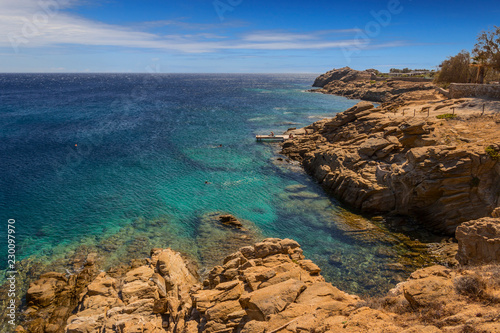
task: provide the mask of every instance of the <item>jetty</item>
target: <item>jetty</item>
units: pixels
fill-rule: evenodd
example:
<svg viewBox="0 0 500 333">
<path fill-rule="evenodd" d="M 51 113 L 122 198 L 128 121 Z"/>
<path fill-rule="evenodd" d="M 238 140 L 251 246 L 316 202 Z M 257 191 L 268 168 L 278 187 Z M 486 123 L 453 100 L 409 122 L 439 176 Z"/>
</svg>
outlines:
<svg viewBox="0 0 500 333">
<path fill-rule="evenodd" d="M 256 135 L 256 141 L 283 141 L 289 139 L 289 135 L 273 135 L 275 136 L 267 135 Z"/>
</svg>

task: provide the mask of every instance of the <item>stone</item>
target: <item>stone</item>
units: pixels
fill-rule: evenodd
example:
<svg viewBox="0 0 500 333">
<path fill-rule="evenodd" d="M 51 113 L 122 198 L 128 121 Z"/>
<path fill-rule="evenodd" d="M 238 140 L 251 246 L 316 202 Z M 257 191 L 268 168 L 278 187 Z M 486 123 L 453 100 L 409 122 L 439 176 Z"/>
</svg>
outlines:
<svg viewBox="0 0 500 333">
<path fill-rule="evenodd" d="M 454 291 L 453 283 L 449 274 L 447 277 L 442 274 L 446 272 L 446 268 L 439 266 L 434 266 L 420 270 L 412 274 L 411 279 L 402 284 L 402 288 L 404 297 L 410 304 L 415 309 L 422 307 L 430 307 L 441 302 L 446 303 L 450 296 Z"/>
<path fill-rule="evenodd" d="M 256 258 L 263 258 L 267 256 L 276 254 L 281 253 L 282 249 L 281 244 L 277 243 L 269 242 L 259 242 L 261 243 L 256 243 L 254 247 L 255 251 L 255 254 Z"/>
<path fill-rule="evenodd" d="M 170 249 L 166 249 L 161 252 L 158 256 L 157 268 L 160 274 L 168 278 L 170 284 L 177 285 L 185 284 L 192 285 L 197 283 L 197 279 L 189 270 L 184 260 L 179 253 L 174 251 Z"/>
<path fill-rule="evenodd" d="M 308 272 L 312 275 L 317 275 L 321 272 L 321 268 L 315 264 L 315 263 L 310 260 L 300 260 L 298 262 L 301 268 Z"/>
<path fill-rule="evenodd" d="M 296 301 L 299 304 L 303 304 L 313 306 L 320 306 L 321 304 L 328 303 L 333 301 L 344 302 L 348 304 L 353 304 L 360 300 L 357 296 L 352 296 L 344 292 L 333 286 L 329 283 L 325 282 L 317 282 L 307 287 L 299 296 Z"/>
<path fill-rule="evenodd" d="M 486 217 L 480 219 L 462 223 L 456 230 L 456 237 L 458 241 L 458 252 L 456 258 L 462 265 L 470 265 L 487 264 L 500 263 L 500 218 L 492 218 Z"/>
<path fill-rule="evenodd" d="M 242 307 L 240 306 L 240 302 L 236 300 L 228 301 L 219 303 L 214 306 L 210 308 L 206 311 L 206 317 L 208 321 L 213 320 L 219 322 L 223 322 L 228 320 L 228 316 L 233 313 L 240 311 L 242 311 Z"/>
<path fill-rule="evenodd" d="M 55 298 L 57 293 L 61 291 L 67 284 L 67 280 L 63 274 L 55 273 L 42 274 L 38 280 L 31 284 L 27 292 L 27 302 L 29 305 L 33 305 L 41 307 L 45 307 L 51 304 Z"/>
<path fill-rule="evenodd" d="M 97 276 L 97 277 L 92 283 L 87 286 L 88 292 L 87 290 L 87 295 L 92 296 L 99 295 L 109 297 L 117 297 L 117 293 L 115 288 L 117 281 L 113 278 L 109 276 L 104 272 L 103 272 Z"/>
<path fill-rule="evenodd" d="M 250 294 L 244 295 L 240 298 L 240 303 L 250 319 L 262 321 L 269 315 L 278 313 L 285 309 L 289 304 L 295 301 L 298 296 L 307 286 L 302 281 L 291 279 L 284 282 L 254 291 Z"/>
<path fill-rule="evenodd" d="M 229 214 L 225 214 L 227 215 L 220 215 L 219 218 L 220 222 L 225 225 L 236 227 L 236 228 L 241 229 L 243 226 L 243 224 L 235 217 Z"/>
<path fill-rule="evenodd" d="M 127 303 L 135 301 L 137 299 L 142 299 L 146 298 L 155 299 L 159 299 L 159 295 L 157 290 L 154 285 L 153 285 L 148 282 L 138 280 L 125 284 L 124 284 L 121 291 L 124 302 Z"/>
<path fill-rule="evenodd" d="M 386 147 L 390 145 L 390 142 L 386 140 L 383 138 L 372 138 L 365 141 L 360 145 L 359 149 L 359 153 L 365 155 L 369 157 L 373 156 L 377 151 Z"/>
</svg>

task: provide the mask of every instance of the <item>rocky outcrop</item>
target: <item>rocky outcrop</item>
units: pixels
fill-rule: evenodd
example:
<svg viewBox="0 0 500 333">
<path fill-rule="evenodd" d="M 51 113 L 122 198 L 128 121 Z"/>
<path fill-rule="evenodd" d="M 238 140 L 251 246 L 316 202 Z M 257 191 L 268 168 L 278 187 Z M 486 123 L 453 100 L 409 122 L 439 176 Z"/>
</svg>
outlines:
<svg viewBox="0 0 500 333">
<path fill-rule="evenodd" d="M 457 226 L 462 222 L 487 216 L 500 205 L 500 163 L 485 152 L 485 142 L 466 139 L 455 129 L 453 123 L 433 117 L 396 116 L 383 107 L 375 108 L 370 102 L 362 102 L 330 119 L 325 119 L 306 127 L 291 139 L 284 142 L 282 153 L 301 162 L 306 170 L 313 175 L 328 193 L 355 207 L 371 213 L 390 213 L 416 216 L 423 224 L 436 231 L 453 234 Z M 500 125 L 493 120 L 483 126 L 494 133 Z M 463 128 L 469 124 L 465 122 L 458 124 Z M 473 133 L 464 128 L 463 133 Z"/>
<path fill-rule="evenodd" d="M 310 91 L 328 94 L 333 94 L 353 99 L 358 99 L 375 102 L 386 102 L 399 95 L 411 92 L 422 92 L 426 95 L 435 95 L 435 91 L 436 87 L 430 82 L 419 82 L 405 81 L 410 79 L 394 79 L 390 78 L 386 79 L 377 78 L 374 70 L 357 71 L 348 67 L 344 67 L 339 69 L 334 69 L 316 78 L 312 86 L 322 88 Z"/>
<path fill-rule="evenodd" d="M 456 237 L 458 241 L 458 246 L 457 260 L 464 265 L 470 265 L 500 263 L 500 218 L 482 218 L 477 220 L 465 222 L 458 227 L 456 231 Z"/>
<path fill-rule="evenodd" d="M 164 332 L 169 331 L 174 332 L 177 326 L 182 327 L 192 305 L 189 290 L 198 280 L 194 273 L 189 270 L 186 263 L 180 254 L 169 249 L 153 249 L 151 253 L 151 259 L 146 261 L 144 265 L 133 267 L 122 275 L 113 277 L 110 273 L 102 272 L 87 286 L 87 290 L 80 295 L 81 301 L 76 313 L 68 318 L 65 333 L 93 332 Z"/>
<path fill-rule="evenodd" d="M 23 315 L 29 323 L 26 327 L 27 332 L 46 332 L 48 333 L 63 332 L 66 325 L 66 321 L 78 304 L 80 300 L 80 295 L 94 278 L 98 274 L 98 270 L 94 263 L 94 255 L 90 253 L 84 265 L 77 274 L 68 276 L 64 274 L 53 272 L 42 274 L 37 281 L 31 283 L 26 296 L 26 300 L 28 308 Z M 20 332 L 25 332 L 23 328 Z"/>
<path fill-rule="evenodd" d="M 334 80 L 324 85 L 322 89 L 312 90 L 315 92 L 338 95 L 353 99 L 358 99 L 380 103 L 387 102 L 398 95 L 411 92 L 424 92 L 433 95 L 435 94 L 435 86 L 431 83 L 411 82 L 395 80 L 381 81 L 372 81 L 368 79 L 364 81 L 352 81 Z"/>
<path fill-rule="evenodd" d="M 298 243 L 289 239 L 268 238 L 256 244 L 244 247 L 224 259 L 222 265 L 214 267 L 201 284 L 190 268 L 189 263 L 178 253 L 169 249 L 152 249 L 150 259 L 134 261 L 131 265 L 118 267 L 101 273 L 84 283 L 75 308 L 71 306 L 63 309 L 56 307 L 69 278 L 53 273 L 46 274 L 30 287 L 30 313 L 35 320 L 16 332 L 53 332 L 80 333 L 117 332 L 125 333 L 140 332 L 230 333 L 299 332 L 370 332 L 374 333 L 391 332 L 463 332 L 471 323 L 482 331 L 495 332 L 500 329 L 499 309 L 495 302 L 500 284 L 494 267 L 482 268 L 480 272 L 451 270 L 442 266 L 433 266 L 414 272 L 409 280 L 400 284 L 378 303 L 367 302 L 356 296 L 345 293 L 323 280 L 320 267 L 305 258 Z M 490 301 L 487 305 L 479 299 L 473 298 L 470 290 Z M 64 313 L 57 323 L 50 324 L 50 319 L 60 312 Z M 470 281 L 477 281 L 480 289 L 470 287 Z M 60 320 L 69 314 L 73 314 L 64 323 Z M 487 282 L 482 282 L 478 276 L 483 276 Z M 52 313 L 45 310 L 52 306 Z M 431 312 L 432 317 L 423 315 Z"/>
<path fill-rule="evenodd" d="M 359 80 L 370 80 L 374 74 L 371 73 L 373 72 L 368 70 L 364 71 L 360 71 L 354 70 L 349 67 L 345 67 L 338 69 L 334 69 L 323 74 L 316 78 L 314 82 L 313 87 L 323 87 L 331 82 L 336 81 L 349 82 Z"/>
</svg>

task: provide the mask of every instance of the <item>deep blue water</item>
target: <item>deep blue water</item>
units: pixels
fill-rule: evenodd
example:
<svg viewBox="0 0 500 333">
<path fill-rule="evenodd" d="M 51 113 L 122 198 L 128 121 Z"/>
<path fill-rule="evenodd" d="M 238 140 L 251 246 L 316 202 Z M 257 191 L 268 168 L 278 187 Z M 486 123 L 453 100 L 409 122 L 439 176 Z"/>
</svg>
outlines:
<svg viewBox="0 0 500 333">
<path fill-rule="evenodd" d="M 276 162 L 276 145 L 255 143 L 254 134 L 284 131 L 290 127 L 300 127 L 348 108 L 358 101 L 307 92 L 316 75 L 159 74 L 1 74 L 0 79 L 0 233 L 4 250 L 7 219 L 16 219 L 18 255 L 23 258 L 57 255 L 77 245 L 97 243 L 142 220 L 144 229 L 136 231 L 148 239 L 148 245 L 159 247 L 170 246 L 189 253 L 200 220 L 206 213 L 222 211 L 253 222 L 265 236 L 294 238 L 301 243 L 307 256 L 320 264 L 327 279 L 349 291 L 361 293 L 397 281 L 384 267 L 393 260 L 374 256 L 374 248 L 392 246 L 384 242 L 367 244 L 343 233 L 337 226 L 346 215 L 352 216 L 323 194 L 322 190 L 298 168 Z M 337 267 L 328 262 L 328 257 L 341 251 L 347 266 Z M 377 286 L 366 282 L 367 266 L 376 276 Z M 6 255 L 0 255 L 1 270 L 5 267 Z M 128 244 L 130 239 L 122 238 L 116 244 Z"/>
</svg>

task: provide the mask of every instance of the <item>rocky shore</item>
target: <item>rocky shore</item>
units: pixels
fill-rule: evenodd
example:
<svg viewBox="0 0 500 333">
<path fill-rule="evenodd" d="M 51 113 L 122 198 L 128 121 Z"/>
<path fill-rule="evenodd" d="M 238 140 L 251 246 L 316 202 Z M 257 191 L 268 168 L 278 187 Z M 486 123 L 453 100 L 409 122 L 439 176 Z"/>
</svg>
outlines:
<svg viewBox="0 0 500 333">
<path fill-rule="evenodd" d="M 500 213 L 500 165 L 498 155 L 500 151 L 500 102 L 475 99 L 446 99 L 435 92 L 430 95 L 428 88 L 393 96 L 385 103 L 378 107 L 368 102 L 362 102 L 332 118 L 321 120 L 301 129 L 288 131 L 294 134 L 293 138 L 284 142 L 282 153 L 293 159 L 301 162 L 304 167 L 322 186 L 326 191 L 349 205 L 370 213 L 385 213 L 415 216 L 422 224 L 432 230 L 453 235 L 459 223 Z M 330 81 L 325 86 L 342 82 L 343 75 L 341 79 Z M 368 84 L 361 80 L 353 84 Z M 483 104 L 483 111 L 476 109 Z"/>
<path fill-rule="evenodd" d="M 119 332 L 123 333 L 198 332 L 216 333 L 359 332 L 388 333 L 447 332 L 500 332 L 500 142 L 497 137 L 500 130 L 499 102 L 473 99 L 447 100 L 426 83 L 371 82 L 372 74 L 344 68 L 319 77 L 314 84 L 328 92 L 385 103 L 378 107 L 368 102 L 362 102 L 332 118 L 322 120 L 300 129 L 290 129 L 293 138 L 284 142 L 282 153 L 297 161 L 331 194 L 352 206 L 370 213 L 387 214 L 396 220 L 401 216 L 413 216 L 428 229 L 455 236 L 458 243 L 455 267 L 436 265 L 417 270 L 382 297 L 365 299 L 349 294 L 326 282 L 319 266 L 305 257 L 299 243 L 290 239 L 267 238 L 261 241 L 256 232 L 230 215 L 220 212 L 205 216 L 201 222 L 204 226 L 197 242 L 202 243 L 201 257 L 210 270 L 200 269 L 189 254 L 182 254 L 169 248 L 154 248 L 147 259 L 136 259 L 106 268 L 100 266 L 102 254 L 91 253 L 78 263 L 72 274 L 46 272 L 30 285 L 26 295 L 26 308 L 16 332 L 85 333 Z M 366 229 L 345 225 L 357 233 Z M 220 254 L 234 252 L 220 262 Z"/>
<path fill-rule="evenodd" d="M 377 78 L 373 70 L 359 71 L 347 67 L 342 68 L 330 71 L 318 77 L 312 86 L 321 88 L 310 91 L 328 94 L 333 94 L 353 99 L 358 99 L 375 102 L 385 102 L 400 94 L 416 91 L 423 92 L 430 94 L 434 94 L 435 86 L 427 81 L 422 82 L 418 79 L 411 81 Z"/>
<path fill-rule="evenodd" d="M 169 249 L 153 249 L 148 259 L 134 260 L 128 265 L 123 264 L 103 272 L 97 266 L 94 255 L 90 254 L 80 272 L 72 276 L 56 273 L 47 273 L 31 285 L 27 294 L 28 309 L 25 313 L 26 323 L 16 328 L 16 332 L 59 332 L 72 333 L 123 332 L 187 332 L 245 332 L 249 333 L 300 332 L 500 332 L 500 266 L 490 257 L 490 265 L 467 269 L 451 270 L 443 266 L 432 266 L 414 272 L 408 281 L 398 284 L 385 298 L 366 300 L 348 294 L 325 282 L 317 265 L 305 258 L 298 243 L 289 239 L 269 238 L 253 245 L 242 247 L 200 279 L 193 264 L 179 253 Z M 500 229 L 497 220 L 470 221 L 459 240 L 460 259 L 467 260 L 471 254 L 478 260 L 486 259 L 485 253 L 500 255 Z M 470 253 L 474 243 L 477 248 L 488 250 L 479 253 Z M 491 238 L 492 227 L 496 238 Z"/>
</svg>

